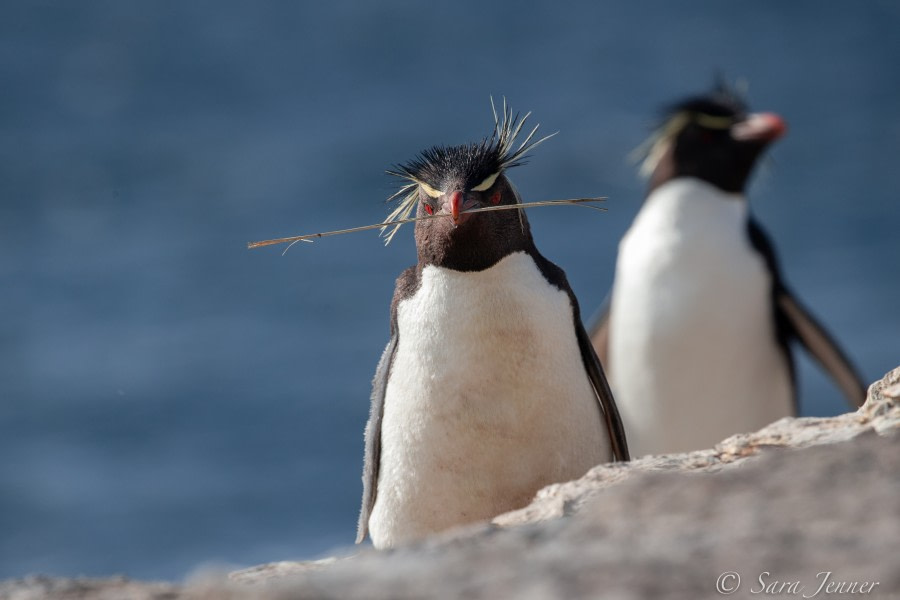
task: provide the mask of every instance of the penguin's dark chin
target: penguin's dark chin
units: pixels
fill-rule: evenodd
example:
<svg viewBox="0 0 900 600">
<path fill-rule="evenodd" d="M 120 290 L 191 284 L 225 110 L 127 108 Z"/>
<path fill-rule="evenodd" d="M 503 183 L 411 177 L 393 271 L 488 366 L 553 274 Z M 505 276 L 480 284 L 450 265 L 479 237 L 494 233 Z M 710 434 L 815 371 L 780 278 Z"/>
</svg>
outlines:
<svg viewBox="0 0 900 600">
<path fill-rule="evenodd" d="M 458 228 L 464 225 L 468 221 L 475 216 L 471 213 L 459 213 L 455 219 L 451 219 L 454 225 L 454 228 Z"/>
<path fill-rule="evenodd" d="M 480 215 L 469 213 L 460 213 L 456 221 L 450 220 L 451 224 L 450 232 L 458 235 L 461 233 L 465 233 L 473 229 L 481 228 L 483 219 L 479 219 Z"/>
<path fill-rule="evenodd" d="M 436 219 L 430 222 L 429 226 L 435 236 L 446 236 L 450 237 L 458 235 L 462 232 L 466 231 L 471 225 L 471 215 L 460 215 L 455 222 L 451 215 L 447 214 L 444 218 Z"/>
<path fill-rule="evenodd" d="M 481 234 L 479 224 L 476 220 L 470 220 L 457 224 L 450 223 L 445 233 L 448 248 L 464 248 L 471 245 L 476 245 L 480 242 Z"/>
<path fill-rule="evenodd" d="M 524 218 L 512 211 L 501 212 L 469 213 L 467 220 L 455 225 L 451 216 L 419 222 L 416 229 L 416 240 L 420 264 L 431 264 L 459 271 L 480 271 L 491 267 L 504 257 L 513 252 L 527 249 L 531 239 Z"/>
</svg>

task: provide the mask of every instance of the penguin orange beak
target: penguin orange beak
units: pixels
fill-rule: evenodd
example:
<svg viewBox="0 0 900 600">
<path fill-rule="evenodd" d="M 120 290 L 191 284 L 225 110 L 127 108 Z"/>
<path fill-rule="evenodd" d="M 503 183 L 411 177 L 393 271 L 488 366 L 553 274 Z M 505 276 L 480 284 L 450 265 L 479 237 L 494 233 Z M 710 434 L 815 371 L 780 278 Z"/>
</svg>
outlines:
<svg viewBox="0 0 900 600">
<path fill-rule="evenodd" d="M 779 116 L 773 113 L 757 113 L 749 115 L 747 119 L 734 125 L 731 129 L 731 137 L 736 140 L 743 141 L 750 141 L 771 142 L 783 136 L 787 130 L 787 126 L 784 120 Z"/>
<path fill-rule="evenodd" d="M 467 198 L 467 194 L 461 191 L 455 191 L 450 194 L 449 203 L 449 211 L 455 225 L 459 225 L 466 221 L 471 216 L 463 211 L 470 209 L 478 203 L 473 199 Z"/>
</svg>

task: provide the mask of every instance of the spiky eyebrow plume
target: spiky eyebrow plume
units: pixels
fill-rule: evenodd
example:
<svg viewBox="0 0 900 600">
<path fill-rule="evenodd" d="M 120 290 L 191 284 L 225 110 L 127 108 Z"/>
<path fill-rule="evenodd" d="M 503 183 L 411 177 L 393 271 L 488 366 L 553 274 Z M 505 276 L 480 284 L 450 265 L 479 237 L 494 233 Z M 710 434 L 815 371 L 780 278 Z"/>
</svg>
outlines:
<svg viewBox="0 0 900 600">
<path fill-rule="evenodd" d="M 645 177 L 651 176 L 671 143 L 688 124 L 694 123 L 708 129 L 728 129 L 747 114 L 747 105 L 739 92 L 720 78 L 716 82 L 713 90 L 705 95 L 691 97 L 670 105 L 664 109 L 662 122 L 647 139 L 629 155 L 630 160 L 640 165 L 639 173 Z"/>
<path fill-rule="evenodd" d="M 468 189 L 477 186 L 490 176 L 498 175 L 508 169 L 524 164 L 527 153 L 556 133 L 535 140 L 539 124 L 532 128 L 523 141 L 516 146 L 516 141 L 531 113 L 521 116 L 517 112 L 514 116 L 504 97 L 501 121 L 492 98 L 491 103 L 494 120 L 494 129 L 490 137 L 476 143 L 451 147 L 435 146 L 424 151 L 408 163 L 397 166 L 386 172 L 410 182 L 402 185 L 397 192 L 388 198 L 388 203 L 399 199 L 398 205 L 386 218 L 381 229 L 381 234 L 385 239 L 385 244 L 389 243 L 401 225 L 409 219 L 418 201 L 419 187 L 423 186 L 427 190 L 440 190 L 448 177 L 463 181 Z"/>
</svg>

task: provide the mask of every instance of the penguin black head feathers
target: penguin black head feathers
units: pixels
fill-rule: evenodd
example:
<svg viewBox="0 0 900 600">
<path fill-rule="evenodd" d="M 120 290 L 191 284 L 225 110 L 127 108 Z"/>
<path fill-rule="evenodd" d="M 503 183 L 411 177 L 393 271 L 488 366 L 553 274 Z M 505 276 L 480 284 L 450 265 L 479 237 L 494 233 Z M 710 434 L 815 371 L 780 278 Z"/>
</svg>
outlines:
<svg viewBox="0 0 900 600">
<path fill-rule="evenodd" d="M 664 111 L 663 123 L 640 149 L 646 156 L 640 172 L 650 177 L 650 188 L 653 189 L 676 177 L 697 177 L 729 193 L 742 193 L 759 156 L 766 147 L 785 133 L 786 125 L 780 117 L 771 113 L 749 113 L 744 100 L 733 90 L 720 81 L 710 93 L 687 98 L 671 105 Z"/>
<path fill-rule="evenodd" d="M 420 263 L 437 265 L 463 271 L 484 270 L 511 252 L 530 249 L 533 244 L 527 220 L 522 210 L 497 211 L 469 214 L 463 212 L 472 208 L 520 204 L 519 195 L 505 175 L 506 170 L 524 164 L 527 153 L 550 136 L 534 139 L 538 126 L 532 128 L 521 143 L 515 142 L 530 114 L 514 115 L 504 101 L 502 119 L 494 112 L 495 127 L 493 133 L 479 142 L 450 147 L 435 146 L 424 151 L 411 161 L 395 167 L 389 173 L 408 181 L 391 199 L 401 197 L 399 205 L 383 224 L 394 228 L 386 235 L 388 243 L 400 225 L 392 222 L 408 218 L 414 210 L 418 217 L 445 214 L 446 218 L 423 220 L 416 223 L 416 242 Z"/>
</svg>

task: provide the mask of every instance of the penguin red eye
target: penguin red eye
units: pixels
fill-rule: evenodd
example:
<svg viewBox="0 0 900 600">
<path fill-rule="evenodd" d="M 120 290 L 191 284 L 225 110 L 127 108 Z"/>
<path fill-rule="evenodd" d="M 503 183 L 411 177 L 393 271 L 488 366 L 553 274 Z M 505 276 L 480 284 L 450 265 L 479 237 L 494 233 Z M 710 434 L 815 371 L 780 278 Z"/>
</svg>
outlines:
<svg viewBox="0 0 900 600">
<path fill-rule="evenodd" d="M 495 191 L 493 195 L 492 195 L 490 199 L 491 203 L 495 205 L 499 203 L 501 198 L 501 194 L 500 191 Z"/>
<path fill-rule="evenodd" d="M 425 203 L 423 206 L 425 211 L 428 215 L 433 215 L 434 211 L 433 207 L 429 204 Z"/>
</svg>

